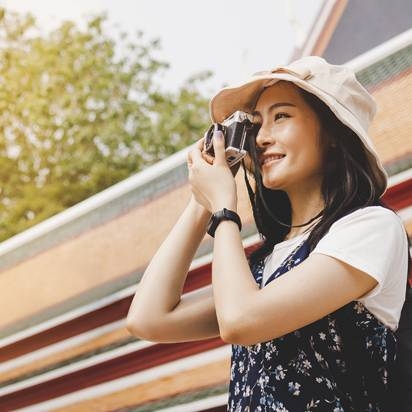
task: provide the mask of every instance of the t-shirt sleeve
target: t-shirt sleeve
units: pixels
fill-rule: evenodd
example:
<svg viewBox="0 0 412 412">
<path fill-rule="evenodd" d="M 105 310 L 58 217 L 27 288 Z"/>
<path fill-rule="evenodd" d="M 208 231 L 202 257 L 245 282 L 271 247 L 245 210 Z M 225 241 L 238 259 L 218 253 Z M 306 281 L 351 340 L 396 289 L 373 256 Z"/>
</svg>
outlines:
<svg viewBox="0 0 412 412">
<path fill-rule="evenodd" d="M 355 211 L 334 222 L 327 233 L 318 243 L 311 253 L 321 253 L 338 259 L 352 266 L 365 272 L 376 280 L 378 284 L 361 298 L 371 297 L 379 294 L 392 279 L 403 274 L 402 261 L 407 245 L 406 233 L 400 217 L 389 209 L 379 206 L 369 206 Z"/>
</svg>

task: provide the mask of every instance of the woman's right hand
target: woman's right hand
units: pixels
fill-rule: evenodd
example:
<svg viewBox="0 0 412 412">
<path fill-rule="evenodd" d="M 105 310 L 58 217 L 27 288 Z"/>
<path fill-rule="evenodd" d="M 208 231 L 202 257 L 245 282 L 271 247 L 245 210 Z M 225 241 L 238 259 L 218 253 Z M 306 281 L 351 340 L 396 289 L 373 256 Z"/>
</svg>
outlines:
<svg viewBox="0 0 412 412">
<path fill-rule="evenodd" d="M 208 152 L 204 151 L 204 138 L 202 138 L 198 140 L 196 144 L 198 149 L 200 149 L 201 150 L 203 159 L 207 161 L 209 164 L 213 164 L 215 158 L 207 153 Z M 239 162 L 230 168 L 234 177 L 236 174 L 240 166 L 241 162 Z"/>
<path fill-rule="evenodd" d="M 208 154 L 204 151 L 204 137 L 203 137 L 196 142 L 196 148 L 200 150 L 203 158 L 207 162 L 212 165 L 213 163 L 214 157 Z M 203 211 L 207 211 L 209 213 L 196 199 L 193 193 L 192 193 L 190 201 L 196 208 L 200 207 Z"/>
<path fill-rule="evenodd" d="M 196 146 L 201 152 L 203 159 L 207 161 L 209 164 L 213 164 L 214 158 L 214 157 L 208 154 L 204 149 L 204 137 L 197 141 Z"/>
</svg>

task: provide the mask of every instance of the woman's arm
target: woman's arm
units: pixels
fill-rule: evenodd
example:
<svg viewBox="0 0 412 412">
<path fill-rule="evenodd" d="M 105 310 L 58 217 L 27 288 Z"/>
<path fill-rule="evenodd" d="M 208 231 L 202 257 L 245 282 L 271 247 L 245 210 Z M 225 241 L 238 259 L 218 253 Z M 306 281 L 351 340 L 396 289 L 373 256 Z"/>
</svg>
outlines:
<svg viewBox="0 0 412 412">
<path fill-rule="evenodd" d="M 213 296 L 211 287 L 188 294 L 181 299 L 182 292 L 187 274 L 195 253 L 206 232 L 207 224 L 210 218 L 211 213 L 198 204 L 192 195 L 191 199 L 180 217 L 152 259 L 139 284 L 127 316 L 127 329 L 134 335 L 150 340 L 167 342 L 199 339 L 218 335 L 219 333 L 214 307 Z"/>
<path fill-rule="evenodd" d="M 261 289 L 255 289 L 255 285 L 251 285 L 249 273 L 240 248 L 239 230 L 234 222 L 224 221 L 218 226 L 215 236 L 212 270 L 212 281 L 216 307 L 222 338 L 226 343 L 246 345 L 272 340 L 310 324 L 337 310 L 350 302 L 364 298 L 366 294 L 377 297 L 384 290 L 388 292 L 385 300 L 392 298 L 392 302 L 404 298 L 407 273 L 407 241 L 403 224 L 399 217 L 391 211 L 382 207 L 373 206 L 356 210 L 335 222 L 326 235 L 322 238 L 308 257 Z M 401 283 L 402 289 L 397 289 L 398 299 L 394 288 Z"/>
<path fill-rule="evenodd" d="M 312 323 L 352 301 L 362 296 L 373 288 L 377 282 L 366 273 L 333 257 L 315 253 L 261 289 L 254 280 L 240 246 L 239 231 L 235 223 L 230 221 L 224 221 L 218 227 L 215 234 L 214 253 L 212 268 L 212 281 L 214 292 L 216 309 L 223 341 L 233 344 L 249 345 L 274 339 Z"/>
</svg>

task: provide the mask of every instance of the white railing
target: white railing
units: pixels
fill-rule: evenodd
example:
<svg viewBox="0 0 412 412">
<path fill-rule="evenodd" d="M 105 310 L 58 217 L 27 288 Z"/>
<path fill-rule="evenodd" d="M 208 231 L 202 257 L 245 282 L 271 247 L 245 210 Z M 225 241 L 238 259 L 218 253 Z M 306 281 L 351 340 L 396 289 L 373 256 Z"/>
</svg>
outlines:
<svg viewBox="0 0 412 412">
<path fill-rule="evenodd" d="M 185 163 L 187 154 L 196 143 L 180 151 L 136 174 L 92 196 L 62 212 L 0 243 L 0 257 L 49 233 L 54 230 L 69 224 L 82 216 L 107 204 L 119 197 L 140 187 L 149 182 L 158 176 L 170 171 Z M 412 44 L 412 28 L 380 45 L 370 50 L 347 63 L 351 67 L 356 71 L 363 69 Z M 403 172 L 398 175 L 390 177 L 388 187 L 400 182 L 400 178 L 410 179 L 410 174 Z"/>
</svg>

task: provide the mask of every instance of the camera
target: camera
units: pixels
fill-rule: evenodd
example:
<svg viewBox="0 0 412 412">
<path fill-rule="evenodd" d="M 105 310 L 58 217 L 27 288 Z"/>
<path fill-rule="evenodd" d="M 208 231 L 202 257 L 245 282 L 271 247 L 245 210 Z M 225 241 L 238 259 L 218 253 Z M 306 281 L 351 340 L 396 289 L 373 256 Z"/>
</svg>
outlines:
<svg viewBox="0 0 412 412">
<path fill-rule="evenodd" d="M 220 130 L 224 134 L 226 158 L 229 168 L 239 162 L 249 151 L 249 145 L 255 143 L 255 139 L 259 130 L 260 126 L 253 122 L 253 115 L 242 111 L 237 111 L 220 123 L 213 123 L 204 135 L 204 149 L 206 153 L 214 157 L 215 156 L 214 152 L 212 139 L 214 132 Z"/>
</svg>

